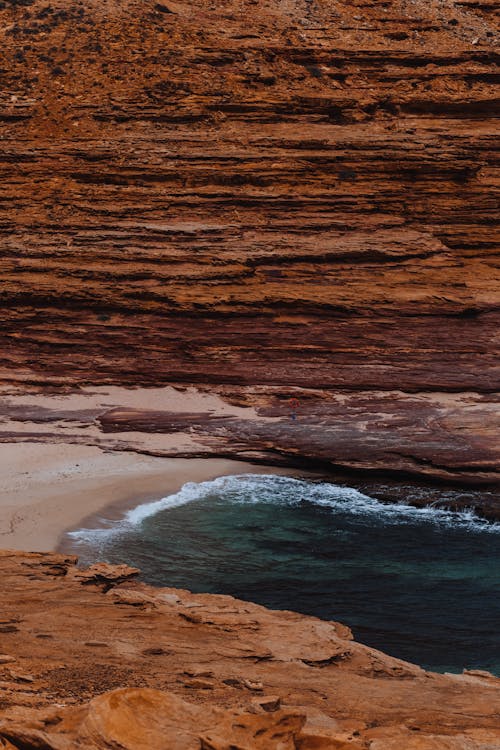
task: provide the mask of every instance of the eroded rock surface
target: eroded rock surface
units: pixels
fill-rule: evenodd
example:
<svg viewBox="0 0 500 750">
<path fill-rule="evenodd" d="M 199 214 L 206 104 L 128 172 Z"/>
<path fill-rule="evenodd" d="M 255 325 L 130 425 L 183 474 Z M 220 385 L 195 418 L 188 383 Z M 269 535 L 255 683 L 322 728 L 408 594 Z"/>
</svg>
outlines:
<svg viewBox="0 0 500 750">
<path fill-rule="evenodd" d="M 304 403 L 300 426 L 262 420 L 257 427 L 235 420 L 204 428 L 207 443 L 220 453 L 306 458 L 354 470 L 386 469 L 481 485 L 498 479 L 498 365 L 494 356 L 499 328 L 495 103 L 497 17 L 493 0 L 302 1 L 141 3 L 4 0 L 0 5 L 0 116 L 2 143 L 0 158 L 0 363 L 2 379 L 21 386 L 74 387 L 83 383 L 136 385 L 196 384 L 260 406 L 262 415 L 277 415 L 287 397 L 298 396 Z M 105 430 L 176 431 L 179 417 L 156 412 L 147 394 L 133 412 L 116 410 L 100 419 Z"/>
<path fill-rule="evenodd" d="M 353 748 L 361 750 L 493 750 L 499 746 L 500 680 L 487 673 L 472 671 L 459 675 L 436 675 L 356 643 L 346 626 L 288 612 L 276 612 L 226 596 L 200 595 L 170 588 L 158 589 L 124 579 L 123 566 L 103 566 L 100 570 L 111 588 L 103 587 L 93 571 L 85 579 L 71 556 L 2 551 L 0 555 L 0 573 L 3 584 L 0 643 L 11 659 L 0 663 L 0 747 L 28 750 L 69 750 L 73 748 L 141 750 L 179 749 L 326 750 Z"/>
</svg>

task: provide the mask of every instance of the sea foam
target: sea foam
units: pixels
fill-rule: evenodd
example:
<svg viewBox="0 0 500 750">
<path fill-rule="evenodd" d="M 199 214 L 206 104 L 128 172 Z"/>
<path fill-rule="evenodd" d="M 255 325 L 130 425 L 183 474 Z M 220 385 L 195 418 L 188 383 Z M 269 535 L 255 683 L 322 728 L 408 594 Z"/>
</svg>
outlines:
<svg viewBox="0 0 500 750">
<path fill-rule="evenodd" d="M 101 519 L 102 527 L 95 529 L 81 529 L 68 533 L 74 542 L 99 546 L 115 535 L 122 535 L 137 528 L 147 519 L 159 513 L 191 503 L 204 501 L 215 498 L 221 498 L 228 503 L 271 503 L 292 506 L 302 503 L 311 503 L 336 513 L 354 515 L 360 521 L 373 525 L 430 524 L 445 527 L 465 529 L 473 533 L 500 533 L 500 523 L 491 523 L 477 516 L 470 508 L 458 512 L 432 506 L 416 507 L 403 502 L 393 503 L 383 503 L 352 488 L 325 482 L 318 482 L 279 475 L 244 474 L 225 476 L 199 483 L 187 482 L 178 492 L 155 501 L 142 504 L 126 512 L 123 518 L 117 521 Z"/>
</svg>

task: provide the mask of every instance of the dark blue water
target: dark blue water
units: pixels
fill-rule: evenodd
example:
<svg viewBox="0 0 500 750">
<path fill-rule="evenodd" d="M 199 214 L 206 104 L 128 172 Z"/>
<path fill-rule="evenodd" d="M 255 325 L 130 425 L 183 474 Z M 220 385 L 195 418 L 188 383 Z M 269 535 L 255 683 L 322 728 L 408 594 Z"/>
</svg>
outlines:
<svg viewBox="0 0 500 750">
<path fill-rule="evenodd" d="M 386 505 L 349 488 L 273 475 L 244 475 L 187 485 L 176 495 L 134 509 L 120 522 L 104 522 L 104 528 L 76 532 L 72 535 L 81 559 L 91 563 L 98 558 L 113 562 L 126 562 L 140 568 L 146 581 L 195 591 L 229 594 L 277 609 L 289 609 L 347 623 L 358 641 L 437 671 L 461 671 L 464 667 L 486 669 L 500 675 L 499 620 L 500 525 L 490 525 L 470 513 L 453 514 L 443 510 L 419 509 L 400 504 Z"/>
</svg>

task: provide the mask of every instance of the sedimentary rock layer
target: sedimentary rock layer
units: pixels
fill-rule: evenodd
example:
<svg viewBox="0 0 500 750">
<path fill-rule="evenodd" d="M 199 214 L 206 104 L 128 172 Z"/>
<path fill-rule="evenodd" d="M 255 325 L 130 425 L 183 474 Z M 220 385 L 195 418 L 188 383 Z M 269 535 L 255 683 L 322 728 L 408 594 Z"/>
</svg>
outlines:
<svg viewBox="0 0 500 750">
<path fill-rule="evenodd" d="M 319 476 L 358 488 L 379 499 L 466 509 L 473 507 L 487 519 L 500 519 L 500 499 L 496 489 L 498 457 L 495 405 L 485 395 L 469 394 L 422 393 L 409 395 L 400 391 L 357 393 L 319 389 L 293 389 L 284 393 L 279 387 L 206 387 L 205 392 L 192 387 L 134 388 L 93 386 L 68 393 L 48 393 L 24 386 L 21 394 L 17 388 L 0 389 L 0 443 L 22 442 L 93 446 L 105 451 L 129 451 L 159 457 L 230 457 L 257 464 L 311 469 Z M 292 393 L 301 396 L 297 404 L 289 398 Z"/>
<path fill-rule="evenodd" d="M 282 453 L 298 452 L 329 463 L 385 468 L 387 454 L 409 454 L 410 471 L 451 474 L 468 481 L 493 481 L 499 450 L 492 440 L 498 379 L 498 264 L 496 227 L 498 188 L 495 124 L 497 65 L 495 3 L 446 0 L 267 2 L 82 3 L 4 0 L 0 4 L 0 120 L 2 143 L 0 158 L 0 363 L 2 379 L 57 385 L 118 383 L 155 386 L 175 382 L 225 388 L 229 398 L 241 398 L 243 385 L 275 409 L 274 397 L 316 392 L 322 405 L 297 431 L 262 437 Z M 383 433 L 372 450 L 371 433 L 385 420 Z M 433 408 L 453 393 L 451 411 Z M 401 433 L 403 422 L 415 436 L 412 446 Z M 366 412 L 365 430 L 355 417 Z"/>
<path fill-rule="evenodd" d="M 164 748 L 226 750 L 230 747 L 270 750 L 329 750 L 349 748 L 363 750 L 493 750 L 499 743 L 500 680 L 484 672 L 444 675 L 433 674 L 354 642 L 348 627 L 289 612 L 276 612 L 226 596 L 196 595 L 176 589 L 155 589 L 133 581 L 137 571 L 126 566 L 96 565 L 86 571 L 79 570 L 70 556 L 0 552 L 0 571 L 4 587 L 0 625 L 0 702 L 0 747 L 24 749 L 69 750 L 74 747 L 160 750 Z"/>
</svg>

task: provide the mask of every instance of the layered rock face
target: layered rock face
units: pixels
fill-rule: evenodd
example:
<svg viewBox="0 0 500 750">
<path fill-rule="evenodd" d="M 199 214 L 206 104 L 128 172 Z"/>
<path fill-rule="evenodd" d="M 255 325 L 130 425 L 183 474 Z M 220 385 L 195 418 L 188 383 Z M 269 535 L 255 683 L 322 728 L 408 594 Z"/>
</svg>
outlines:
<svg viewBox="0 0 500 750">
<path fill-rule="evenodd" d="M 495 228 L 498 180 L 495 160 L 496 4 L 493 0 L 245 0 L 180 2 L 0 0 L 0 374 L 2 385 L 0 441 L 62 441 L 162 455 L 231 455 L 268 463 L 301 463 L 357 473 L 374 471 L 484 487 L 483 513 L 498 516 L 487 487 L 498 479 L 497 399 L 498 261 Z M 498 681 L 487 674 L 434 675 L 353 642 L 347 627 L 220 597 L 134 584 L 132 570 L 97 567 L 82 573 L 72 557 L 0 552 L 0 747 L 21 750 L 201 748 L 224 749 L 493 750 L 498 747 Z"/>
<path fill-rule="evenodd" d="M 496 481 L 498 460 L 495 346 L 499 319 L 495 224 L 498 180 L 495 170 L 495 4 L 492 0 L 306 1 L 150 3 L 5 0 L 0 4 L 0 122 L 1 375 L 7 382 L 72 387 L 81 383 L 155 386 L 192 383 L 221 392 L 230 401 L 258 405 L 263 416 L 282 413 L 283 399 L 298 395 L 303 403 L 300 430 L 274 429 L 263 419 L 259 435 L 239 426 L 230 435 L 240 449 L 313 459 L 349 469 L 387 469 L 478 484 Z M 148 409 L 128 429 L 163 430 Z"/>
<path fill-rule="evenodd" d="M 348 627 L 289 612 L 276 612 L 226 596 L 196 595 L 176 589 L 155 589 L 133 581 L 137 571 L 126 566 L 95 565 L 85 571 L 75 567 L 75 557 L 7 552 L 0 552 L 0 569 L 4 588 L 0 626 L 0 747 L 18 750 L 69 750 L 75 748 L 127 750 L 342 750 L 494 750 L 499 747 L 500 680 L 484 672 L 444 675 L 432 674 L 354 642 Z"/>
</svg>

